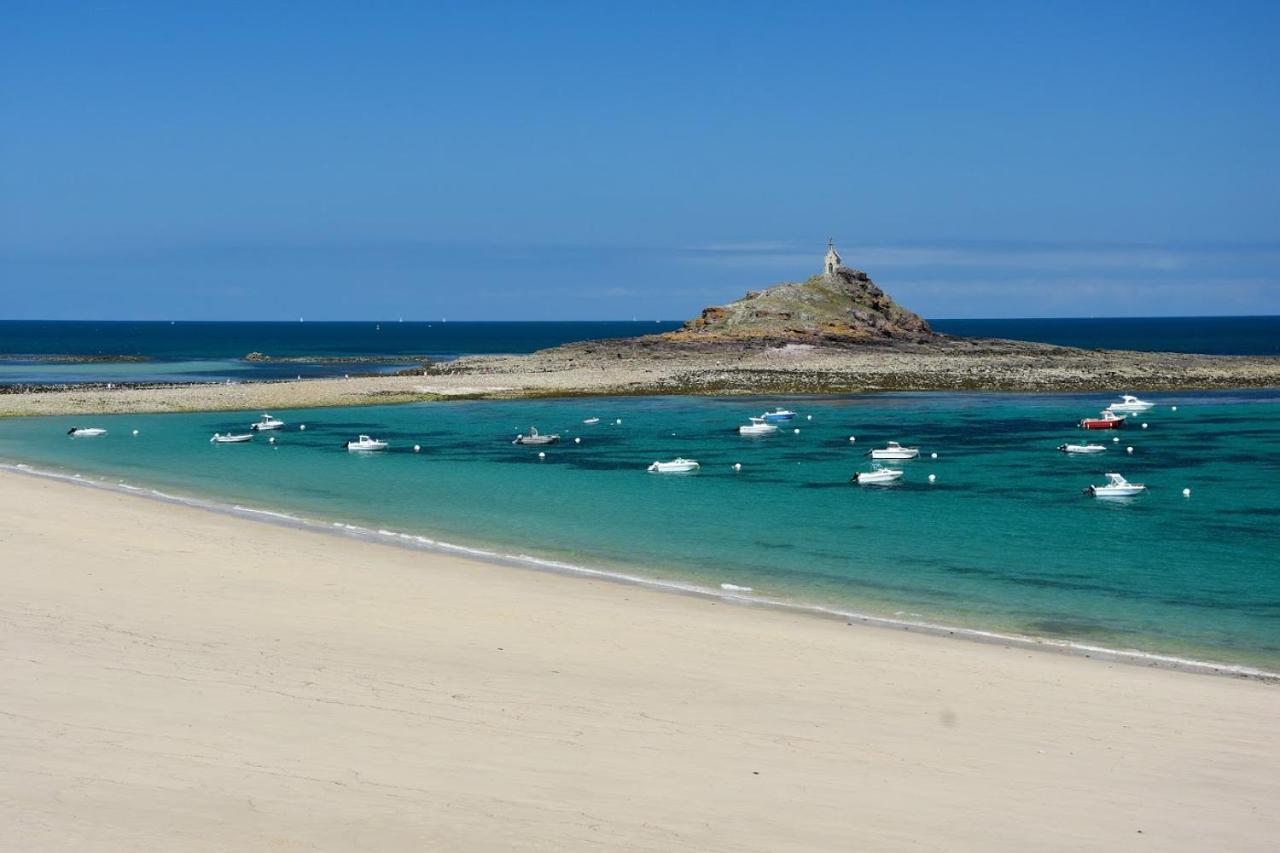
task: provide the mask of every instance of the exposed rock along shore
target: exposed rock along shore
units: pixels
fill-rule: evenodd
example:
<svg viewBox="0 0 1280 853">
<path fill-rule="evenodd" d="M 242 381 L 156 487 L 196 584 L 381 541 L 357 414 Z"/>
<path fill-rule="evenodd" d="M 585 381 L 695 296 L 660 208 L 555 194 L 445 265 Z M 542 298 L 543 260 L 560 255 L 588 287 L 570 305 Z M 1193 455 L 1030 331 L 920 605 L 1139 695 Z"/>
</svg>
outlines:
<svg viewBox="0 0 1280 853">
<path fill-rule="evenodd" d="M 512 398 L 577 395 L 842 393 L 901 390 L 1082 391 L 1115 392 L 1229 388 L 1280 387 L 1280 358 L 1091 350 L 1015 341 L 947 337 L 934 332 L 922 318 L 897 304 L 861 271 L 839 268 L 834 273 L 749 293 L 737 302 L 708 308 L 678 331 L 644 337 L 574 343 L 526 355 L 472 356 L 388 375 L 272 382 L 115 388 L 83 387 L 0 394 L 0 416 L 122 412 L 270 409 L 391 403 L 454 398 Z"/>
</svg>

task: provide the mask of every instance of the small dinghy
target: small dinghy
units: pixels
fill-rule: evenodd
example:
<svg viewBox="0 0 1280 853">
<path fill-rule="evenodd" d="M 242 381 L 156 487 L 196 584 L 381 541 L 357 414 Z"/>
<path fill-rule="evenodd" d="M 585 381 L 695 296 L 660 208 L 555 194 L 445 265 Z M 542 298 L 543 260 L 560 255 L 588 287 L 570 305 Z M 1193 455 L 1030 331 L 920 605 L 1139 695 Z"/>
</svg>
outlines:
<svg viewBox="0 0 1280 853">
<path fill-rule="evenodd" d="M 697 461 L 680 458 L 675 458 L 677 459 L 667 462 L 656 461 L 649 466 L 647 471 L 653 473 L 685 473 L 698 470 L 701 467 Z"/>
<path fill-rule="evenodd" d="M 386 450 L 389 446 L 386 441 L 376 440 L 365 434 L 361 434 L 356 441 L 350 441 L 345 444 L 346 449 L 350 451 L 379 451 Z"/>
<path fill-rule="evenodd" d="M 751 436 L 756 436 L 777 433 L 779 428 L 776 425 L 766 422 L 765 417 L 750 417 L 751 424 L 741 426 L 737 429 L 740 435 Z"/>
<path fill-rule="evenodd" d="M 586 425 L 594 425 L 600 423 L 600 417 L 590 417 L 592 418 L 585 419 L 582 423 Z"/>
<path fill-rule="evenodd" d="M 1068 444 L 1057 446 L 1059 451 L 1070 454 L 1095 454 L 1105 452 L 1106 448 L 1105 445 L 1095 444 Z"/>
<path fill-rule="evenodd" d="M 1112 404 L 1107 408 L 1114 412 L 1125 414 L 1140 414 L 1154 407 L 1154 403 L 1143 401 L 1133 395 L 1122 395 L 1122 402 Z"/>
<path fill-rule="evenodd" d="M 74 437 L 96 437 L 107 434 L 107 430 L 102 428 L 89 428 L 73 427 L 68 430 L 67 435 Z"/>
<path fill-rule="evenodd" d="M 861 485 L 887 484 L 895 482 L 903 476 L 903 471 L 895 469 L 883 468 L 878 468 L 867 472 L 857 472 L 851 478 L 851 482 Z"/>
<path fill-rule="evenodd" d="M 259 421 L 250 425 L 251 431 L 264 431 L 280 429 L 284 427 L 285 423 L 281 420 L 269 414 L 264 413 Z"/>
<path fill-rule="evenodd" d="M 539 433 L 536 427 L 531 427 L 529 435 L 520 434 L 514 439 L 512 443 L 518 445 L 548 445 L 558 443 L 560 439 L 559 434 L 543 435 Z"/>
<path fill-rule="evenodd" d="M 776 407 L 774 410 L 766 412 L 761 416 L 764 420 L 772 422 L 789 421 L 795 417 L 795 412 L 780 407 Z"/>
<path fill-rule="evenodd" d="M 1109 483 L 1099 486 L 1091 485 L 1084 490 L 1084 494 L 1090 494 L 1096 497 L 1129 497 L 1146 491 L 1146 485 L 1130 483 L 1121 475 L 1117 473 L 1105 473 Z"/>
<path fill-rule="evenodd" d="M 872 449 L 867 455 L 874 459 L 906 460 L 915 458 L 919 456 L 919 449 L 911 447 L 902 447 L 897 441 L 890 441 L 885 448 Z"/>
<path fill-rule="evenodd" d="M 253 433 L 239 434 L 223 434 L 215 433 L 210 440 L 211 443 L 244 443 L 252 441 L 253 437 Z"/>
<path fill-rule="evenodd" d="M 1123 427 L 1126 417 L 1122 415 L 1118 415 L 1113 411 L 1109 409 L 1104 409 L 1097 418 L 1084 418 L 1078 423 L 1079 427 L 1089 430 L 1116 429 Z"/>
</svg>

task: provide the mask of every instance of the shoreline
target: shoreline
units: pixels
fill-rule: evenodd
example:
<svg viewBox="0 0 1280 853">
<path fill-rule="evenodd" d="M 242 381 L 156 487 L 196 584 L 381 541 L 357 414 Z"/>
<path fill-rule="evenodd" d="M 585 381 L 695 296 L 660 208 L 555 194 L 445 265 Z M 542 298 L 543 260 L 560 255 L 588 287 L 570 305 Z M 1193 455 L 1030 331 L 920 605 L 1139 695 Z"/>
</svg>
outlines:
<svg viewBox="0 0 1280 853">
<path fill-rule="evenodd" d="M 702 584 L 649 577 L 641 573 L 602 569 L 532 556 L 452 543 L 417 534 L 321 520 L 238 504 L 229 504 L 206 498 L 169 494 L 149 487 L 110 482 L 74 473 L 61 473 L 22 463 L 0 462 L 0 477 L 17 475 L 63 483 L 210 512 L 237 519 L 417 551 L 450 555 L 495 566 L 601 581 L 668 594 L 730 603 L 744 608 L 792 613 L 805 617 L 953 640 L 1014 648 L 1141 667 L 1248 680 L 1280 685 L 1280 670 L 1131 649 L 1114 648 L 1077 641 L 1039 637 L 998 630 L 952 625 L 926 620 L 906 619 L 707 586 Z"/>
<path fill-rule="evenodd" d="M 777 341 L 691 343 L 639 338 L 575 343 L 526 355 L 467 356 L 398 375 L 120 388 L 76 387 L 20 393 L 0 393 L 0 417 L 101 413 L 133 413 L 289 409 L 465 399 L 533 399 L 553 397 L 672 395 L 726 396 L 873 393 L 896 391 L 1082 392 L 1223 390 L 1280 387 L 1280 356 L 1211 356 L 1107 350 L 1086 350 L 1010 341 L 955 339 L 929 344 L 843 346 Z"/>
<path fill-rule="evenodd" d="M 784 853 L 830 849 L 1022 851 L 1032 838 L 1053 849 L 1132 850 L 1136 841 L 1161 851 L 1269 850 L 1280 827 L 1277 814 L 1280 692 L 1271 684 L 1043 654 L 999 644 L 945 642 L 907 631 L 852 630 L 835 621 L 551 573 L 518 572 L 450 554 L 392 548 L 204 511 L 5 472 L 0 478 L 0 539 L 7 555 L 6 595 L 0 603 L 0 683 L 6 722 L 0 731 L 0 846 L 6 849 L 183 850 L 695 850 Z"/>
</svg>

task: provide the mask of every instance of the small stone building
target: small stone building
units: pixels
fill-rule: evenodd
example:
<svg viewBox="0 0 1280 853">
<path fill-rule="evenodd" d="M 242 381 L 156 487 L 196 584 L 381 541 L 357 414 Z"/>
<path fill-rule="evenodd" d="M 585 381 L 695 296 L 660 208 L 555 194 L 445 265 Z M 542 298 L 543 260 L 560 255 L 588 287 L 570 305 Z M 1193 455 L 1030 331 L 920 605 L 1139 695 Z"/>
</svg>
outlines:
<svg viewBox="0 0 1280 853">
<path fill-rule="evenodd" d="M 843 266 L 842 258 L 834 247 L 832 239 L 829 239 L 827 250 L 824 260 L 824 275 L 828 277 L 833 277 L 837 269 Z"/>
</svg>

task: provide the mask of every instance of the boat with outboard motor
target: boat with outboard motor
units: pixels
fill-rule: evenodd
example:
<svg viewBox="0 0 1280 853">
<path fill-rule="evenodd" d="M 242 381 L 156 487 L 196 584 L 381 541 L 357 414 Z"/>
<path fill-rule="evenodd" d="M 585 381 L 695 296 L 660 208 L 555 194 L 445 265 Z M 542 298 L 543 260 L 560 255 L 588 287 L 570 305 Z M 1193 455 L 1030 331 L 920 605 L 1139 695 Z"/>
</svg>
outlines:
<svg viewBox="0 0 1280 853">
<path fill-rule="evenodd" d="M 266 431 L 280 429 L 284 427 L 285 423 L 281 420 L 265 412 L 258 421 L 250 425 L 251 431 Z"/>
<path fill-rule="evenodd" d="M 1097 418 L 1083 418 L 1078 425 L 1082 429 L 1093 430 L 1117 429 L 1124 426 L 1126 416 L 1117 414 L 1109 409 L 1104 409 Z"/>
<path fill-rule="evenodd" d="M 1140 414 L 1154 407 L 1154 403 L 1141 400 L 1133 395 L 1126 394 L 1121 396 L 1121 402 L 1111 404 L 1107 408 L 1115 413 L 1126 414 Z"/>
<path fill-rule="evenodd" d="M 695 460 L 685 459 L 680 457 L 668 462 L 654 461 L 646 470 L 652 473 L 686 473 L 695 471 L 700 468 L 700 464 Z"/>
<path fill-rule="evenodd" d="M 772 422 L 789 421 L 795 417 L 796 413 L 792 411 L 776 406 L 774 410 L 765 412 L 761 416 L 764 420 Z"/>
<path fill-rule="evenodd" d="M 367 435 L 361 433 L 357 440 L 345 442 L 345 446 L 348 451 L 381 451 L 386 450 L 389 446 L 388 442 L 374 439 Z"/>
<path fill-rule="evenodd" d="M 885 448 L 879 448 L 871 450 L 866 454 L 873 459 L 879 459 L 902 460 L 913 459 L 919 457 L 919 449 L 912 447 L 904 447 L 895 441 L 889 441 Z"/>
<path fill-rule="evenodd" d="M 514 439 L 512 443 L 518 445 L 531 445 L 535 446 L 555 444 L 559 442 L 560 438 L 559 434 L 542 435 L 538 431 L 536 427 L 531 427 L 529 435 L 520 434 Z"/>
<path fill-rule="evenodd" d="M 103 428 L 92 428 L 72 427 L 67 431 L 67 435 L 74 437 L 96 437 L 107 434 L 107 430 Z"/>
<path fill-rule="evenodd" d="M 594 425 L 600 423 L 600 417 L 591 417 L 586 419 L 581 422 L 585 425 Z"/>
<path fill-rule="evenodd" d="M 1105 473 L 1109 483 L 1099 486 L 1091 485 L 1084 489 L 1084 494 L 1090 494 L 1096 497 L 1129 497 L 1146 491 L 1146 485 L 1130 483 L 1119 473 Z"/>
<path fill-rule="evenodd" d="M 210 440 L 211 443 L 220 444 L 230 444 L 251 442 L 254 437 L 253 433 L 239 434 L 225 434 L 215 433 Z"/>
<path fill-rule="evenodd" d="M 1067 443 L 1056 447 L 1059 451 L 1070 454 L 1095 454 L 1105 452 L 1106 448 L 1105 445 L 1095 444 L 1083 444 L 1085 445 Z"/>
<path fill-rule="evenodd" d="M 875 468 L 867 472 L 857 472 L 852 476 L 850 481 L 860 485 L 870 485 L 894 483 L 904 475 L 902 470 L 886 468 Z"/>
<path fill-rule="evenodd" d="M 747 425 L 743 425 L 738 428 L 739 435 L 751 436 L 755 436 L 772 434 L 778 432 L 779 428 L 775 425 L 767 422 L 764 417 L 750 417 L 751 424 Z"/>
</svg>

